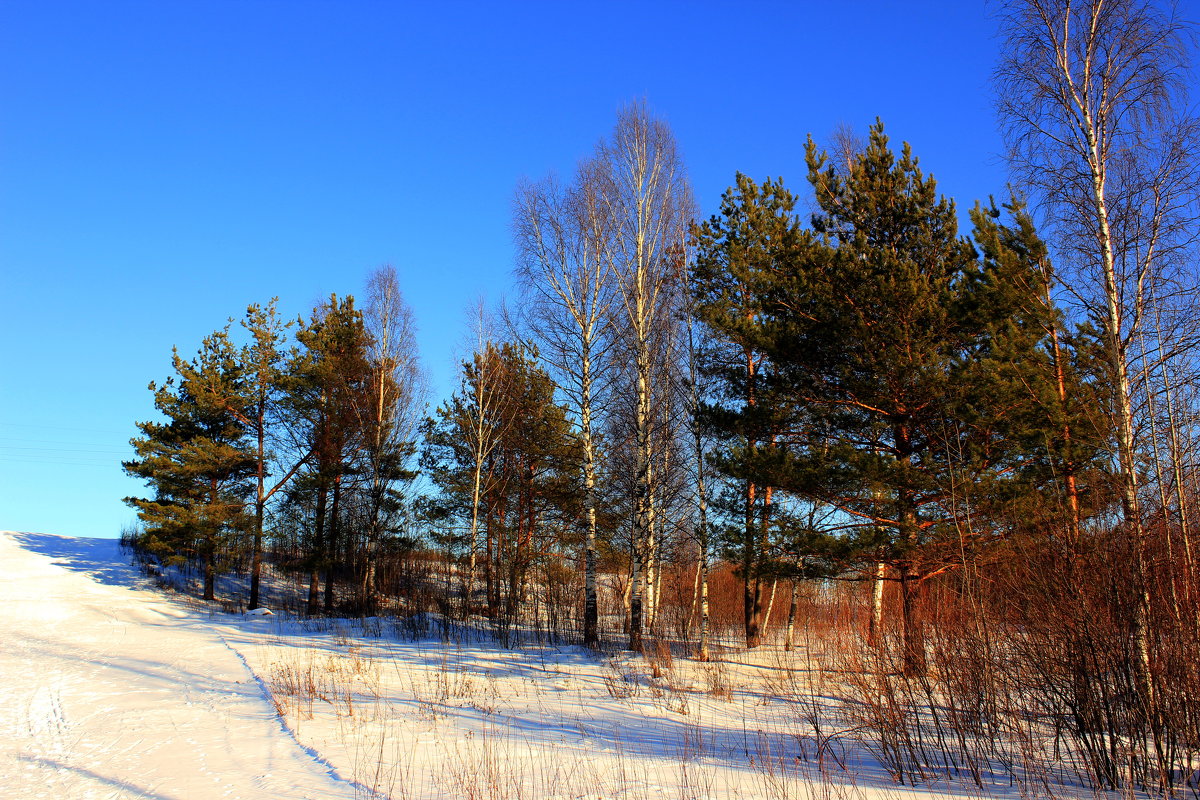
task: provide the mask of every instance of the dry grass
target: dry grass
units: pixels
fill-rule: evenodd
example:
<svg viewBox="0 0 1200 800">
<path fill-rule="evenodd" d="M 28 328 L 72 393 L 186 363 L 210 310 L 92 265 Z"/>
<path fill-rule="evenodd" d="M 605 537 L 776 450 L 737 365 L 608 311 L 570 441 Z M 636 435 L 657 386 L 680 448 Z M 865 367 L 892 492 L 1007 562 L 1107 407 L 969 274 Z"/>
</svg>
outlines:
<svg viewBox="0 0 1200 800">
<path fill-rule="evenodd" d="M 815 654 L 802 634 L 791 653 L 772 645 L 706 662 L 681 657 L 662 643 L 643 656 L 622 652 L 601 660 L 555 656 L 551 648 L 512 651 L 485 644 L 365 641 L 359 632 L 342 625 L 313 633 L 313 647 L 271 646 L 265 678 L 282 716 L 313 731 L 313 719 L 335 719 L 341 744 L 333 747 L 349 762 L 349 771 L 371 797 L 455 797 L 503 800 L 524 798 L 763 797 L 815 800 L 900 797 L 888 781 L 889 754 L 879 750 L 881 737 L 912 729 L 911 723 L 886 716 L 894 705 L 876 667 L 861 660 L 861 640 L 853 636 L 829 637 Z M 1071 793 L 1031 781 L 1003 787 L 993 779 L 975 787 L 966 772 L 959 781 L 935 774 L 915 774 L 906 766 L 902 779 L 925 787 L 944 786 L 960 797 L 1004 795 L 1042 797 Z M 1030 775 L 1039 762 L 1027 757 L 1023 773 Z"/>
<path fill-rule="evenodd" d="M 380 669 L 377 660 L 371 657 L 360 646 L 348 646 L 343 653 L 321 654 L 317 651 L 307 650 L 299 659 L 274 661 L 268 665 L 265 679 L 278 712 L 285 717 L 291 713 L 303 713 L 308 720 L 313 718 L 315 703 L 322 702 L 329 705 L 337 716 L 355 716 L 356 707 L 380 699 Z"/>
</svg>

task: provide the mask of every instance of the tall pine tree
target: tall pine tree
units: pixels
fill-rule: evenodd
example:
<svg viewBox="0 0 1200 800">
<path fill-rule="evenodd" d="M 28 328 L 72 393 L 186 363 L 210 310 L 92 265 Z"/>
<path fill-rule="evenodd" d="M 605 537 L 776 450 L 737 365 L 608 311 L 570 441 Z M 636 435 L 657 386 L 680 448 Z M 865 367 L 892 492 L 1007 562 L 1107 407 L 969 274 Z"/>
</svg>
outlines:
<svg viewBox="0 0 1200 800">
<path fill-rule="evenodd" d="M 1044 325 L 1034 314 L 1037 264 L 1031 260 L 981 260 L 970 240 L 959 236 L 954 203 L 938 195 L 934 180 L 924 175 L 907 145 L 897 157 L 878 123 L 865 149 L 844 168 L 832 169 L 810 140 L 807 157 L 817 205 L 812 233 L 771 275 L 755 337 L 771 369 L 770 380 L 775 401 L 792 405 L 792 427 L 778 437 L 777 446 L 748 453 L 743 459 L 747 476 L 839 510 L 842 525 L 854 531 L 866 557 L 888 564 L 901 589 L 904 670 L 915 674 L 925 666 L 918 591 L 927 579 L 973 556 L 997 531 L 972 527 L 973 487 L 987 475 L 1007 475 L 1020 459 L 1020 441 L 1005 422 L 1028 398 L 1020 395 L 1016 383 L 988 370 L 988 354 L 1004 353 L 1005 363 L 1020 363 L 1036 353 Z"/>
<path fill-rule="evenodd" d="M 709 379 L 710 397 L 700 411 L 706 427 L 717 434 L 722 447 L 712 460 L 717 468 L 737 485 L 721 505 L 726 515 L 741 519 L 725 529 L 743 581 L 744 627 L 747 647 L 759 644 L 763 612 L 763 579 L 772 547 L 771 532 L 780 522 L 771 484 L 765 484 L 746 471 L 746 462 L 754 462 L 760 450 L 771 450 L 786 422 L 779 416 L 790 408 L 772 398 L 768 376 L 771 366 L 761 345 L 763 307 L 771 281 L 808 241 L 809 234 L 802 230 L 794 214 L 795 199 L 780 181 L 768 181 L 761 186 L 739 172 L 735 187 L 724 193 L 720 213 L 692 230 L 696 253 L 692 265 L 690 286 L 694 299 L 694 313 L 713 334 L 700 354 L 700 367 Z"/>
<path fill-rule="evenodd" d="M 321 607 L 320 572 L 325 572 L 324 611 L 331 611 L 335 604 L 335 577 L 341 568 L 339 553 L 343 516 L 342 501 L 348 478 L 355 473 L 367 419 L 363 412 L 371 407 L 369 392 L 371 369 L 368 358 L 369 340 L 361 314 L 356 308 L 352 297 L 338 298 L 336 294 L 313 310 L 309 320 L 298 329 L 296 336 L 302 346 L 289 360 L 287 396 L 288 410 L 300 424 L 299 436 L 310 455 L 293 491 L 293 496 L 307 495 L 314 504 L 314 515 L 306 545 L 306 562 L 310 575 L 308 613 L 316 613 Z"/>
<path fill-rule="evenodd" d="M 137 423 L 143 435 L 131 440 L 137 457 L 122 464 L 127 474 L 144 479 L 154 491 L 153 498 L 125 498 L 137 511 L 145 532 L 142 545 L 168 563 L 200 562 L 204 576 L 204 599 L 215 599 L 215 578 L 237 549 L 251 522 L 245 507 L 252 488 L 249 478 L 254 474 L 254 460 L 239 413 L 249 404 L 238 354 L 224 330 L 206 337 L 196 358 L 189 362 L 174 352 L 173 365 L 177 374 L 160 387 L 151 382 L 155 406 L 166 420 Z"/>
</svg>

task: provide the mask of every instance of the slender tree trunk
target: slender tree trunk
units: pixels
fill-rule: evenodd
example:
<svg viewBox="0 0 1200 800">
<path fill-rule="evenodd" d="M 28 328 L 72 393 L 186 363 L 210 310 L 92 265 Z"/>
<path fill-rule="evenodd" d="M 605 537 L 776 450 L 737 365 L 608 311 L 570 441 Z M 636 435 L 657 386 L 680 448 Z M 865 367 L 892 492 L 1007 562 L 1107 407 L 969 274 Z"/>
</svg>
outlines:
<svg viewBox="0 0 1200 800">
<path fill-rule="evenodd" d="M 372 615 L 376 606 L 376 592 L 375 587 L 376 563 L 380 533 L 380 522 L 379 515 L 381 510 L 377 493 L 381 489 L 373 477 L 370 490 L 371 516 L 367 523 L 365 541 L 363 542 L 362 567 L 357 589 L 357 603 L 358 611 L 363 617 Z"/>
<path fill-rule="evenodd" d="M 870 617 L 868 631 L 868 642 L 873 645 L 879 645 L 882 640 L 882 623 L 884 590 L 887 566 L 883 561 L 877 561 L 873 570 Z"/>
<path fill-rule="evenodd" d="M 919 541 L 919 524 L 914 490 L 903 488 L 896 493 L 896 514 L 899 525 L 899 538 L 903 545 L 905 555 L 898 565 L 902 599 L 903 631 L 903 670 L 905 675 L 910 677 L 925 674 L 925 648 L 921 615 L 918 600 L 918 594 L 921 575 L 915 562 Z M 905 467 L 909 464 L 913 450 L 910 432 L 906 424 L 897 424 L 894 428 L 894 442 L 898 462 Z"/>
<path fill-rule="evenodd" d="M 633 567 L 631 561 L 631 571 L 626 576 L 621 594 L 621 599 L 623 611 L 622 625 L 624 633 L 628 634 L 630 626 L 631 612 L 631 604 L 633 581 L 632 571 Z"/>
<path fill-rule="evenodd" d="M 698 480 L 699 504 L 699 548 L 700 552 L 698 565 L 700 585 L 700 614 L 699 655 L 700 661 L 707 661 L 709 657 L 710 618 L 709 601 L 709 544 L 708 539 L 706 487 L 703 477 L 703 456 L 701 452 L 701 474 Z"/>
<path fill-rule="evenodd" d="M 376 579 L 376 563 L 382 532 L 382 514 L 387 485 L 383 477 L 381 460 L 383 456 L 384 446 L 385 423 L 389 415 L 389 404 L 387 394 L 388 381 L 385 372 L 388 366 L 388 358 L 379 358 L 373 378 L 376 385 L 373 427 L 373 442 L 371 488 L 371 512 L 364 551 L 365 560 L 360 591 L 360 612 L 365 615 L 373 614 L 377 604 Z M 392 320 L 389 316 L 384 322 L 376 343 L 382 353 L 390 353 L 391 327 Z M 390 283 L 385 289 L 389 300 L 392 287 Z"/>
<path fill-rule="evenodd" d="M 785 651 L 790 651 L 794 645 L 794 638 L 795 622 L 798 604 L 798 592 L 799 580 L 793 579 L 791 583 L 790 600 L 787 620 L 786 635 L 784 647 Z"/>
<path fill-rule="evenodd" d="M 1100 250 L 1106 313 L 1104 335 L 1106 350 L 1115 381 L 1113 387 L 1113 408 L 1117 418 L 1118 458 L 1122 481 L 1122 509 L 1125 525 L 1130 537 L 1138 574 L 1139 589 L 1136 593 L 1134 615 L 1135 639 L 1140 665 L 1140 681 L 1148 697 L 1150 706 L 1154 706 L 1153 687 L 1150 677 L 1150 656 L 1147 626 L 1150 604 L 1143 524 L 1141 517 L 1135 447 L 1133 410 L 1121 296 L 1116 274 L 1116 260 L 1106 190 L 1106 158 L 1095 135 L 1095 123 L 1088 105 L 1081 105 L 1083 115 L 1083 130 L 1087 143 Z"/>
<path fill-rule="evenodd" d="M 634 357 L 634 500 L 635 520 L 632 541 L 636 574 L 630 613 L 630 649 L 642 648 L 645 573 L 640 560 L 653 555 L 654 503 L 651 467 L 656 447 L 652 403 L 652 351 L 654 326 L 668 321 L 674 281 L 672 256 L 683 244 L 691 210 L 690 191 L 669 130 L 660 122 L 649 117 L 643 106 L 635 105 L 621 111 L 611 144 L 602 144 L 598 151 L 606 180 L 602 187 L 607 222 L 613 226 L 599 251 L 617 282 Z M 669 381 L 664 375 L 664 389 Z"/>
<path fill-rule="evenodd" d="M 255 527 L 253 533 L 250 590 L 248 609 L 254 610 L 260 607 L 260 586 L 261 582 L 264 509 L 265 503 L 260 499 L 255 503 Z M 260 497 L 261 499 L 261 484 L 260 486 Z"/>
<path fill-rule="evenodd" d="M 498 612 L 499 606 L 499 589 L 495 572 L 495 565 L 499 557 L 499 546 L 497 526 L 493 524 L 494 520 L 493 512 L 489 511 L 485 524 L 486 548 L 485 579 L 485 589 L 487 600 L 488 618 L 494 620 Z"/>
<path fill-rule="evenodd" d="M 369 533 L 365 548 L 365 556 L 359 594 L 360 599 L 359 603 L 360 613 L 367 617 L 374 614 L 378 605 L 377 578 L 377 564 L 379 544 L 378 536 L 373 534 Z"/>
<path fill-rule="evenodd" d="M 1069 516 L 1069 532 L 1071 548 L 1077 547 L 1080 521 L 1080 511 L 1071 428 L 1066 413 L 1068 404 L 1062 354 L 1057 325 L 1051 327 L 1051 337 L 1053 366 L 1055 373 L 1057 398 L 1064 420 L 1062 432 L 1064 461 L 1062 465 Z M 1047 280 L 1045 300 L 1048 306 L 1052 303 L 1049 283 Z"/>
<path fill-rule="evenodd" d="M 464 589 L 465 601 L 469 609 L 475 581 L 477 566 L 478 531 L 482 473 L 482 461 L 477 448 L 472 480 L 472 497 L 471 520 L 469 532 L 468 570 Z"/>
<path fill-rule="evenodd" d="M 204 571 L 204 582 L 203 599 L 207 601 L 211 601 L 215 600 L 215 571 L 214 558 L 212 554 L 206 554 L 203 567 Z"/>
<path fill-rule="evenodd" d="M 1192 591 L 1197 574 L 1192 552 L 1190 503 L 1186 493 L 1182 451 L 1179 433 L 1181 421 L 1177 413 L 1174 381 L 1171 377 L 1166 358 L 1160 357 L 1159 366 L 1167 417 L 1169 453 L 1175 499 L 1178 506 L 1178 513 L 1182 555 L 1186 580 L 1182 583 L 1183 603 L 1190 605 L 1191 611 L 1189 622 L 1196 626 L 1196 630 L 1200 633 L 1200 605 L 1192 601 Z M 1155 301 L 1156 338 L 1161 342 L 1163 338 L 1161 315 L 1159 304 Z M 1177 599 L 1177 616 L 1183 619 L 1184 613 Z M 1173 591 L 1176 582 L 1172 574 Z M 1175 557 L 1172 550 L 1171 558 Z"/>
<path fill-rule="evenodd" d="M 686 617 L 684 621 L 684 632 L 683 639 L 690 640 L 694 620 L 697 616 L 699 612 L 700 602 L 700 585 L 702 566 L 698 559 L 695 569 L 693 580 L 693 588 L 691 598 Z"/>
<path fill-rule="evenodd" d="M 479 307 L 477 367 L 473 390 L 475 405 L 473 412 L 476 416 L 472 421 L 472 504 L 469 540 L 468 566 L 465 591 L 468 609 L 476 578 L 479 525 L 484 492 L 491 489 L 484 486 L 485 473 L 490 473 L 489 464 L 500 433 L 497 427 L 506 427 L 513 422 L 504 411 L 505 399 L 503 389 L 504 378 L 498 362 L 499 354 L 493 344 L 484 337 L 483 305 Z"/>
<path fill-rule="evenodd" d="M 646 571 L 643 562 L 650 554 L 648 550 L 652 545 L 653 529 L 652 466 L 653 444 L 651 425 L 650 381 L 651 363 L 648 348 L 648 333 L 639 330 L 636 346 L 636 365 L 635 474 L 635 523 L 633 533 L 633 595 L 630 602 L 629 650 L 640 651 L 642 647 L 643 619 L 643 607 L 646 579 Z M 640 307 L 644 302 L 640 290 L 637 297 L 639 309 L 637 319 L 644 320 L 647 314 Z M 639 276 L 639 281 L 644 282 L 644 278 Z"/>
<path fill-rule="evenodd" d="M 341 485 L 341 475 L 334 479 L 333 497 L 329 523 L 328 547 L 324 601 L 324 610 L 331 613 L 334 608 L 335 595 L 334 588 L 335 578 L 334 574 L 337 561 L 337 549 L 339 545 L 339 526 L 340 520 L 339 505 Z"/>
<path fill-rule="evenodd" d="M 324 530 L 326 511 L 327 493 L 325 487 L 320 487 L 317 492 L 317 503 L 315 516 L 314 535 L 310 557 L 310 577 L 307 608 L 307 614 L 316 615 L 320 609 L 319 571 L 321 562 L 325 555 Z"/>
<path fill-rule="evenodd" d="M 265 494 L 265 426 L 263 402 L 260 398 L 258 414 L 256 416 L 257 449 L 255 515 L 255 524 L 252 545 L 250 587 L 250 593 L 248 605 L 249 610 L 258 609 L 260 602 L 260 592 L 264 514 L 266 501 Z"/>
<path fill-rule="evenodd" d="M 768 595 L 768 601 L 766 609 L 763 616 L 762 629 L 764 633 L 768 632 L 777 590 L 778 578 L 773 576 L 770 591 Z"/>
<path fill-rule="evenodd" d="M 686 317 L 688 321 L 686 329 L 687 337 L 688 375 L 690 390 L 690 429 L 694 451 L 697 516 L 696 537 L 699 551 L 696 578 L 697 584 L 696 588 L 700 619 L 698 658 L 702 661 L 709 660 L 709 613 L 708 590 L 709 553 L 707 510 L 708 506 L 704 440 L 701 419 L 701 371 L 699 367 L 698 348 L 695 335 L 697 314 L 693 290 L 687 282 L 690 278 L 689 272 L 684 269 L 685 285 L 685 295 L 688 304 Z"/>
<path fill-rule="evenodd" d="M 584 645 L 591 648 L 597 647 L 599 642 L 598 627 L 597 559 L 597 504 L 595 454 L 595 445 L 592 434 L 591 359 L 586 340 L 581 368 L 582 374 L 581 381 L 582 391 L 580 407 L 581 415 L 581 432 L 584 460 L 584 480 L 587 528 L 585 535 L 585 595 L 583 629 Z"/>
<path fill-rule="evenodd" d="M 1162 530 L 1165 538 L 1168 559 L 1174 558 L 1175 550 L 1172 520 L 1169 511 L 1171 493 L 1169 487 L 1170 480 L 1167 475 L 1158 435 L 1152 432 L 1149 438 L 1154 469 L 1154 483 L 1157 490 L 1160 509 Z M 1173 575 L 1168 575 L 1167 588 L 1176 625 L 1183 623 L 1183 613 L 1178 595 L 1178 588 Z M 1158 413 L 1156 409 L 1155 395 L 1154 391 L 1147 391 L 1145 397 L 1147 414 L 1153 426 L 1157 428 Z M 1145 337 L 1141 337 L 1141 355 L 1143 374 L 1148 377 L 1151 373 Z"/>
<path fill-rule="evenodd" d="M 750 649 L 760 644 L 762 631 L 762 589 L 759 570 L 766 551 L 772 491 L 770 486 L 762 490 L 762 511 L 757 511 L 760 489 L 754 482 L 747 481 L 745 491 L 743 565 L 744 621 L 746 645 Z M 757 383 L 759 363 L 751 349 L 743 347 L 742 354 L 745 366 L 746 390 L 745 404 L 749 409 L 757 406 Z M 759 443 L 753 436 L 747 436 L 746 447 L 756 451 Z"/>
<path fill-rule="evenodd" d="M 655 493 L 656 485 L 656 472 L 654 468 L 653 453 L 649 457 L 648 479 L 649 521 L 646 527 L 644 573 L 643 613 L 644 629 L 653 635 L 655 627 L 657 604 L 656 592 L 658 577 L 658 543 L 657 506 Z"/>
</svg>

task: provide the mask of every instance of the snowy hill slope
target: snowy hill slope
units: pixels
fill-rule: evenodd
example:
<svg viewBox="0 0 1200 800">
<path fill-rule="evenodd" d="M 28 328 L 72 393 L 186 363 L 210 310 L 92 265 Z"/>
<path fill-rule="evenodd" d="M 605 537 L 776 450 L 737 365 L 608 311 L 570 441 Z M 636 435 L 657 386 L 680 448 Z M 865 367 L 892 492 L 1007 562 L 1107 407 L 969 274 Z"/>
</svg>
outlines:
<svg viewBox="0 0 1200 800">
<path fill-rule="evenodd" d="M 157 798 L 164 800 L 223 798 L 352 798 L 356 790 L 300 747 L 283 726 L 253 675 L 202 615 L 188 611 L 144 585 L 118 552 L 116 542 L 5 532 L 0 535 L 0 735 L 0 796 L 11 798 Z"/>
<path fill-rule="evenodd" d="M 210 800 L 214 798 L 477 798 L 481 800 L 641 800 L 645 798 L 993 798 L 1094 796 L 1051 775 L 982 771 L 980 785 L 947 778 L 913 787 L 895 785 L 854 722 L 837 709 L 837 683 L 808 652 L 765 647 L 706 664 L 661 653 L 652 660 L 626 653 L 596 654 L 575 646 L 503 648 L 486 635 L 433 618 L 344 620 L 229 614 L 154 588 L 127 564 L 115 541 L 2 532 L 0 544 L 0 798 L 154 798 L 158 800 Z"/>
</svg>

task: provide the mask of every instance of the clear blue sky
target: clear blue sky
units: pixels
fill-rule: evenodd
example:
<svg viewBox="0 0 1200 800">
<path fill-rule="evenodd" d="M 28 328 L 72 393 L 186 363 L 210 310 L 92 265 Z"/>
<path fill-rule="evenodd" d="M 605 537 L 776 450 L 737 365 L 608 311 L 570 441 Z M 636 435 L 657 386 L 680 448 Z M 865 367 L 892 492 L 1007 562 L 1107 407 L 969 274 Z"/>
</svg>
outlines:
<svg viewBox="0 0 1200 800">
<path fill-rule="evenodd" d="M 803 141 L 847 122 L 860 131 L 882 116 L 894 141 L 906 140 L 961 208 L 1006 187 L 988 80 L 999 47 L 984 3 L 943 2 L 412 3 L 390 2 L 79 2 L 0 0 L 0 528 L 111 537 L 134 515 L 120 500 L 142 488 L 120 472 L 135 421 L 153 416 L 147 383 L 169 375 L 171 346 L 190 356 L 203 336 L 252 303 L 276 296 L 293 317 L 330 292 L 357 294 L 368 271 L 392 263 L 421 328 L 420 343 L 438 398 L 448 392 L 467 307 L 478 296 L 497 301 L 511 284 L 510 200 L 519 178 L 569 171 L 611 127 L 619 105 L 641 97 L 674 127 L 704 215 L 711 214 L 738 169 L 758 179 L 782 175 L 795 190 L 804 189 Z"/>
</svg>

